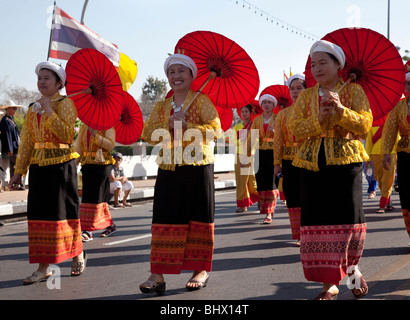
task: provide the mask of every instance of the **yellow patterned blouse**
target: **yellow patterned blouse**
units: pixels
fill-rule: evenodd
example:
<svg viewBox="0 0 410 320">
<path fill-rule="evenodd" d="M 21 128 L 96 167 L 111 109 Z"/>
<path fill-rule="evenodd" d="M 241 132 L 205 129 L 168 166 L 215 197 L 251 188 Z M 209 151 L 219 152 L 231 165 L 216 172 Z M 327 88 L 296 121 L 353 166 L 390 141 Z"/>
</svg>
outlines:
<svg viewBox="0 0 410 320">
<path fill-rule="evenodd" d="M 303 141 L 297 140 L 289 129 L 289 116 L 293 105 L 280 111 L 277 116 L 275 123 L 274 148 L 274 165 L 281 165 L 283 160 L 293 160 L 297 153 L 300 146 Z"/>
<path fill-rule="evenodd" d="M 358 138 L 364 139 L 372 124 L 373 118 L 366 94 L 360 85 L 352 83 L 344 87 L 339 94 L 340 101 L 345 108 L 342 116 L 340 118 L 336 113 L 323 129 L 318 120 L 319 106 L 319 84 L 312 88 L 302 91 L 292 109 L 289 120 L 289 127 L 297 139 L 306 139 L 300 148 L 293 162 L 295 166 L 315 171 L 319 171 L 318 162 L 318 156 L 321 143 L 324 138 L 324 143 L 327 165 L 341 165 L 364 161 L 368 161 L 369 157 L 365 151 L 363 145 Z M 337 92 L 343 83 L 342 78 L 333 91 Z"/>
<path fill-rule="evenodd" d="M 401 100 L 398 104 L 387 116 L 383 130 L 382 137 L 382 154 L 390 154 L 396 142 L 399 132 L 400 136 L 400 139 L 397 144 L 396 152 L 403 152 L 410 153 L 410 125 L 407 119 L 408 115 L 408 109 L 409 97 Z"/>
<path fill-rule="evenodd" d="M 30 107 L 26 115 L 20 137 L 20 142 L 15 169 L 15 173 L 25 175 L 30 164 L 37 164 L 40 166 L 52 165 L 62 163 L 80 156 L 75 152 L 71 145 L 73 142 L 75 122 L 77 118 L 77 111 L 72 100 L 68 98 L 62 99 L 64 100 L 51 102 L 51 105 L 55 112 L 49 117 L 45 112 L 40 116 Z M 52 100 L 57 100 L 63 97 L 57 92 L 52 98 Z"/>
<path fill-rule="evenodd" d="M 145 122 L 142 136 L 144 140 L 153 145 L 158 145 L 159 149 L 157 160 L 160 169 L 165 170 L 175 170 L 175 166 L 190 165 L 206 165 L 214 162 L 215 160 L 212 148 L 209 143 L 221 137 L 222 130 L 219 116 L 214 106 L 208 97 L 203 94 L 199 94 L 186 113 L 187 130 L 176 130 L 175 134 L 182 136 L 174 141 L 174 130 L 169 130 L 169 119 L 171 115 L 172 105 L 172 97 L 157 103 L 153 109 L 147 121 Z M 186 101 L 191 101 L 194 97 L 196 93 L 191 90 L 187 96 Z"/>
<path fill-rule="evenodd" d="M 258 130 L 259 136 L 257 142 L 259 146 L 259 149 L 264 150 L 273 150 L 274 134 L 272 131 L 267 129 L 265 133 L 263 112 L 262 114 L 256 117 L 253 122 L 251 128 L 251 132 L 248 136 L 248 155 L 250 152 L 250 147 L 254 148 L 250 140 L 252 137 L 252 130 Z M 270 126 L 274 126 L 278 114 L 272 113 L 272 117 L 267 125 Z"/>
<path fill-rule="evenodd" d="M 115 161 L 110 154 L 110 151 L 114 148 L 115 144 L 115 129 L 113 128 L 107 130 L 101 131 L 97 131 L 95 137 L 88 133 L 89 131 L 87 125 L 83 124 L 80 128 L 75 144 L 75 149 L 78 154 L 80 154 L 80 161 L 82 166 L 86 164 L 96 164 L 103 165 L 114 164 Z"/>
</svg>

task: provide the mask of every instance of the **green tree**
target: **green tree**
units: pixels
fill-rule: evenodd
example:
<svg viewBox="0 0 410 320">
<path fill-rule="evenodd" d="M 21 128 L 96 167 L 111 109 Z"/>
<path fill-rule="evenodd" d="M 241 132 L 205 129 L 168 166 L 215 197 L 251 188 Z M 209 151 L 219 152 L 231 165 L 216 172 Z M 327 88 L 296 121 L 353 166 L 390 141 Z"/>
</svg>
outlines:
<svg viewBox="0 0 410 320">
<path fill-rule="evenodd" d="M 154 106 L 157 101 L 164 99 L 168 90 L 167 87 L 167 80 L 161 80 L 152 76 L 148 76 L 148 77 L 142 87 L 142 92 L 139 103 L 143 116 L 145 122 L 148 117 Z"/>
</svg>

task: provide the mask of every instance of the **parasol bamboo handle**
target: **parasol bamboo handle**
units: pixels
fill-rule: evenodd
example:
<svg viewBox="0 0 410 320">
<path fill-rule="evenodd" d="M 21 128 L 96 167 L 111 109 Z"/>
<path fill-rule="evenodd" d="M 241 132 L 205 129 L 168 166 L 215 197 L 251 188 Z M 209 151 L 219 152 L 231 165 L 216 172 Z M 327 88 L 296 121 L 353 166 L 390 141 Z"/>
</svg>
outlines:
<svg viewBox="0 0 410 320">
<path fill-rule="evenodd" d="M 217 73 L 213 71 L 212 70 L 208 78 L 197 93 L 195 95 L 191 101 L 190 101 L 188 105 L 184 106 L 183 111 L 186 112 L 192 104 L 193 102 L 198 96 L 201 92 L 206 86 L 209 82 L 210 80 L 214 79 L 217 75 Z"/>
<path fill-rule="evenodd" d="M 65 98 L 69 98 L 80 94 L 90 94 L 92 93 L 92 89 L 89 87 L 79 92 L 75 93 L 72 94 L 58 99 L 51 100 L 52 102 L 56 101 L 60 101 Z"/>
</svg>

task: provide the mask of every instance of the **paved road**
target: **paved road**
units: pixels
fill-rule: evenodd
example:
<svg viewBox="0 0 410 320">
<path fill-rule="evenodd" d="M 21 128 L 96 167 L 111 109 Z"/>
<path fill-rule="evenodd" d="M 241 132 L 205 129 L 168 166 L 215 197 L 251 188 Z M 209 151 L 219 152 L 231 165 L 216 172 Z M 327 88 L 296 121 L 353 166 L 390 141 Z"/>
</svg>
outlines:
<svg viewBox="0 0 410 320">
<path fill-rule="evenodd" d="M 287 210 L 283 204 L 279 204 L 271 225 L 262 225 L 263 216 L 256 212 L 256 206 L 251 207 L 251 211 L 240 214 L 235 213 L 235 190 L 227 192 L 219 192 L 216 196 L 216 210 L 215 249 L 213 268 L 207 288 L 194 292 L 187 292 L 184 287 L 190 276 L 188 272 L 166 276 L 167 290 L 165 296 L 143 295 L 138 288 L 138 284 L 144 281 L 149 275 L 150 229 L 152 210 L 152 202 L 135 204 L 134 207 L 112 211 L 113 218 L 118 227 L 117 233 L 108 238 L 99 238 L 99 232 L 94 232 L 94 240 L 84 245 L 89 257 L 86 273 L 80 277 L 70 277 L 70 261 L 57 265 L 62 276 L 52 283 L 41 283 L 30 286 L 22 286 L 22 279 L 34 272 L 35 265 L 28 264 L 27 245 L 27 227 L 25 222 L 7 223 L 0 229 L 0 299 L 43 299 L 47 300 L 80 299 L 137 300 L 145 301 L 206 300 L 243 300 L 249 300 L 310 300 L 320 291 L 320 284 L 305 281 L 300 261 L 299 250 L 291 239 Z M 400 210 L 384 214 L 374 214 L 378 201 L 365 198 L 364 203 L 368 226 L 365 250 L 360 266 L 369 284 L 370 291 L 366 299 L 373 300 L 410 300 L 410 252 L 409 239 L 405 230 Z M 353 300 L 352 294 L 343 281 L 339 287 L 340 291 L 339 300 Z M 394 192 L 393 199 L 398 208 L 398 195 Z"/>
</svg>

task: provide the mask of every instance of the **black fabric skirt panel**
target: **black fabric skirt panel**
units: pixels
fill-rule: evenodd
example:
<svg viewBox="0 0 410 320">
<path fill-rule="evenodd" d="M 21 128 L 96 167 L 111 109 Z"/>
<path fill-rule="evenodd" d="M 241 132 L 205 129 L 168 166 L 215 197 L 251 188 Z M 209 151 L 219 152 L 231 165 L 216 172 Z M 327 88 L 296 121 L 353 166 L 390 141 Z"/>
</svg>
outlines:
<svg viewBox="0 0 410 320">
<path fill-rule="evenodd" d="M 255 163 L 258 163 L 258 168 L 255 168 L 256 172 L 255 176 L 257 184 L 257 191 L 259 192 L 263 191 L 276 190 L 279 183 L 279 178 L 274 175 L 274 164 L 273 166 L 274 161 L 273 150 L 260 150 L 255 154 L 260 154 L 256 156 Z"/>
<path fill-rule="evenodd" d="M 47 166 L 30 165 L 29 172 L 29 188 L 27 206 L 27 216 L 28 220 L 38 220 L 55 221 L 75 219 L 79 219 L 79 203 L 77 177 L 77 169 L 75 163 L 75 159 L 59 164 Z"/>
<path fill-rule="evenodd" d="M 399 189 L 399 193 L 401 208 L 410 210 L 410 154 L 405 152 L 397 152 L 397 180 Z"/>
<path fill-rule="evenodd" d="M 285 195 L 286 200 L 286 204 L 288 208 L 295 208 L 301 206 L 301 185 L 300 187 L 301 179 L 301 169 L 292 165 L 292 160 L 282 160 L 283 188 L 283 191 Z"/>
<path fill-rule="evenodd" d="M 87 164 L 81 167 L 83 187 L 82 200 L 83 203 L 97 204 L 105 202 L 108 202 L 110 186 L 110 182 L 109 178 L 111 171 L 113 165 L 105 165 Z"/>
<path fill-rule="evenodd" d="M 176 167 L 175 171 L 158 169 L 158 173 L 155 186 L 153 209 L 153 219 L 152 223 L 159 224 L 187 224 L 191 221 L 210 223 L 214 222 L 215 203 L 214 188 L 214 164 L 200 166 L 195 166 L 189 165 Z"/>
<path fill-rule="evenodd" d="M 343 165 L 326 165 L 325 153 L 323 141 L 319 153 L 319 172 L 301 169 L 301 226 L 337 225 L 365 223 L 365 220 L 362 205 L 362 162 Z"/>
</svg>

